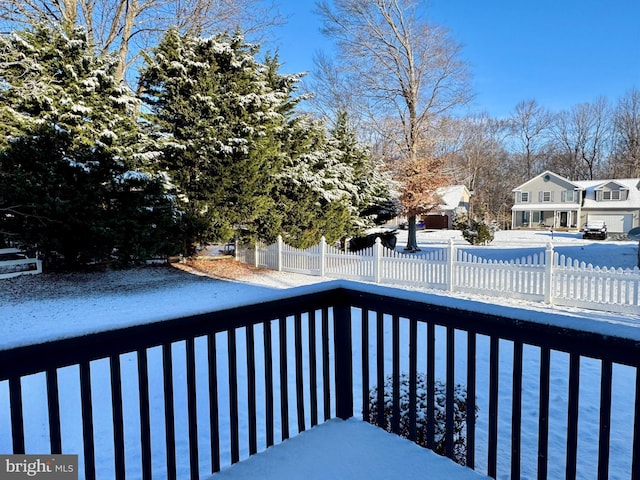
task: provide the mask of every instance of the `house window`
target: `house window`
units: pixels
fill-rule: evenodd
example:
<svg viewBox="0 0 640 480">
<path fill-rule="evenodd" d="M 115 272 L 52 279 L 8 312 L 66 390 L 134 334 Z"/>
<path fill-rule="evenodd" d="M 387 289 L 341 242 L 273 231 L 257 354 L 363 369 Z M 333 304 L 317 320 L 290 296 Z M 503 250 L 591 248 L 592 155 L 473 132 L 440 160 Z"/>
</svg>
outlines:
<svg viewBox="0 0 640 480">
<path fill-rule="evenodd" d="M 616 190 L 614 191 L 603 191 L 602 194 L 602 199 L 605 200 L 620 200 L 620 191 Z"/>
<path fill-rule="evenodd" d="M 577 191 L 573 190 L 567 190 L 562 192 L 562 201 L 565 202 L 576 202 L 577 200 Z"/>
<path fill-rule="evenodd" d="M 521 192 L 521 203 L 529 203 L 529 192 Z"/>
<path fill-rule="evenodd" d="M 548 191 L 543 191 L 542 194 L 541 198 L 542 202 L 551 202 L 552 200 L 552 192 Z"/>
</svg>

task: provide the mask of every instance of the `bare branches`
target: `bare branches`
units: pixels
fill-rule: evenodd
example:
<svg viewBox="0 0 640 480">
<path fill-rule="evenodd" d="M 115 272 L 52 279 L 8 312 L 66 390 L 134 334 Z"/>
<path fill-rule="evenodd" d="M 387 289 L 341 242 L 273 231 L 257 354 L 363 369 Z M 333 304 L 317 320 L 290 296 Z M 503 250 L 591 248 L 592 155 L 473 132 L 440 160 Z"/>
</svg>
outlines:
<svg viewBox="0 0 640 480">
<path fill-rule="evenodd" d="M 35 209 L 37 205 L 11 205 L 13 206 L 0 207 L 0 213 L 6 216 L 12 216 L 19 217 L 30 218 L 38 220 L 43 224 L 47 222 L 51 221 L 51 219 L 37 214 L 24 211 L 25 208 L 31 209 Z"/>
<path fill-rule="evenodd" d="M 398 115 L 404 130 L 404 144 L 408 152 L 412 152 L 414 142 L 418 142 L 430 120 L 469 100 L 468 75 L 465 64 L 459 60 L 460 46 L 451 39 L 447 30 L 440 26 L 423 21 L 419 15 L 417 4 L 409 0 L 340 0 L 334 2 L 335 8 L 325 0 L 317 4 L 318 10 L 323 19 L 324 33 L 336 40 L 342 67 L 352 74 L 348 78 L 359 81 L 357 90 L 369 107 L 373 118 L 383 118 L 391 114 Z"/>
<path fill-rule="evenodd" d="M 640 90 L 633 88 L 620 99 L 613 114 L 613 126 L 615 131 L 614 140 L 613 167 L 618 176 L 631 178 L 640 177 Z"/>
<path fill-rule="evenodd" d="M 550 135 L 553 119 L 553 115 L 547 110 L 542 107 L 534 100 L 520 101 L 516 106 L 514 113 L 511 118 L 511 122 L 512 132 L 519 140 L 523 150 L 523 155 L 526 166 L 526 172 L 527 178 L 531 178 L 538 160 L 540 160 L 540 151 L 541 143 Z"/>
<path fill-rule="evenodd" d="M 609 136 L 608 128 L 610 112 L 607 102 L 604 98 L 599 98 L 596 102 L 579 104 L 566 111 L 560 112 L 556 117 L 553 129 L 557 144 L 561 147 L 560 152 L 567 161 L 568 171 L 559 173 L 573 179 L 594 179 L 598 168 L 604 160 L 607 140 Z"/>
<path fill-rule="evenodd" d="M 401 200 L 409 217 L 409 238 L 407 249 L 417 250 L 415 235 L 415 215 L 425 212 L 434 205 L 435 190 L 449 181 L 443 173 L 442 157 L 433 154 L 434 131 L 430 128 L 440 116 L 470 99 L 466 65 L 458 59 L 460 48 L 444 28 L 428 23 L 421 18 L 418 3 L 411 0 L 333 0 L 333 8 L 327 0 L 321 0 L 316 4 L 323 21 L 323 32 L 335 40 L 339 51 L 339 61 L 347 73 L 346 77 L 353 82 L 350 87 L 359 95 L 362 102 L 369 110 L 371 118 L 377 126 L 380 138 L 395 138 L 399 139 L 397 155 L 393 159 L 397 179 L 403 186 Z M 383 130 L 390 126 L 400 126 L 399 135 Z M 398 120 L 389 122 L 392 117 Z"/>
<path fill-rule="evenodd" d="M 115 53 L 119 60 L 118 74 L 120 81 L 129 76 L 128 70 L 142 50 L 158 44 L 159 37 L 170 28 L 177 28 L 183 32 L 190 32 L 204 35 L 239 29 L 249 35 L 258 37 L 261 31 L 282 22 L 274 6 L 258 0 L 0 0 L 0 19 L 10 28 L 23 27 L 37 23 L 44 23 L 72 28 L 76 26 L 84 26 L 99 51 Z"/>
</svg>

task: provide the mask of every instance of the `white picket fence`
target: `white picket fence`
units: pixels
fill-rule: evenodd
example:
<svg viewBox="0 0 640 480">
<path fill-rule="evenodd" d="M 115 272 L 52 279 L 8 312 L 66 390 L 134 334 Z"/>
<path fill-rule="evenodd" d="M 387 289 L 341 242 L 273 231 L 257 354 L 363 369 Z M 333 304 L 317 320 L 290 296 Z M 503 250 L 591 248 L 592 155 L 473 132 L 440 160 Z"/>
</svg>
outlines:
<svg viewBox="0 0 640 480">
<path fill-rule="evenodd" d="M 0 249 L 0 279 L 4 279 L 27 274 L 37 274 L 42 273 L 42 261 L 36 258 L 27 258 L 21 250 L 14 248 L 8 248 L 4 249 Z M 7 257 L 16 257 L 9 260 L 2 260 Z"/>
<path fill-rule="evenodd" d="M 324 237 L 319 244 L 306 250 L 296 249 L 284 243 L 279 236 L 277 243 L 268 246 L 258 245 L 253 248 L 236 250 L 236 258 L 244 263 L 275 270 L 378 283 L 411 286 L 448 291 L 492 295 L 506 295 L 510 297 L 550 304 L 624 313 L 640 314 L 640 270 L 596 267 L 559 255 L 549 243 L 544 252 L 512 261 L 487 260 L 466 250 L 459 250 L 452 241 L 445 245 L 420 254 L 405 254 L 385 248 L 378 239 L 373 247 L 355 253 L 343 251 L 327 244 Z"/>
</svg>

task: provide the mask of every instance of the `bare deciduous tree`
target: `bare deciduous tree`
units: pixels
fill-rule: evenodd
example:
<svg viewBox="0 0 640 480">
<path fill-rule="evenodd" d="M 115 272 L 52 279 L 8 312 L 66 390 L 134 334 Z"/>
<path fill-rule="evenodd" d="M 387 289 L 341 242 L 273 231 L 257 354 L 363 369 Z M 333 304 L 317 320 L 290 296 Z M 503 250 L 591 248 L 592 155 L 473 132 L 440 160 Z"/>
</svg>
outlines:
<svg viewBox="0 0 640 480">
<path fill-rule="evenodd" d="M 633 88 L 622 97 L 618 102 L 613 115 L 614 141 L 614 151 L 612 159 L 612 167 L 614 176 L 631 178 L 640 177 L 640 90 Z"/>
<path fill-rule="evenodd" d="M 331 5 L 327 0 L 322 0 L 316 4 L 323 21 L 323 32 L 337 42 L 340 66 L 346 70 L 352 91 L 359 95 L 369 109 L 372 118 L 386 120 L 391 116 L 398 118 L 401 127 L 399 151 L 401 155 L 400 161 L 407 163 L 406 168 L 397 168 L 397 172 L 415 172 L 415 167 L 435 169 L 442 163 L 438 161 L 424 161 L 431 156 L 420 155 L 420 147 L 431 143 L 426 138 L 434 132 L 429 128 L 437 117 L 470 100 L 467 65 L 459 59 L 461 48 L 443 27 L 428 22 L 421 16 L 420 3 L 409 0 L 334 0 Z M 404 206 L 409 219 L 409 231 L 408 250 L 416 250 L 416 216 L 424 212 L 418 207 L 423 201 Z M 412 197 L 407 190 L 415 185 L 413 177 L 397 178 L 404 187 L 404 198 Z M 427 171 L 424 175 L 441 176 L 441 172 Z"/>
<path fill-rule="evenodd" d="M 510 120 L 513 135 L 518 138 L 522 148 L 522 155 L 526 168 L 526 177 L 531 178 L 534 173 L 536 164 L 539 159 L 540 148 L 541 144 L 549 134 L 553 119 L 553 115 L 547 110 L 542 107 L 534 100 L 526 100 L 518 103 Z"/>
<path fill-rule="evenodd" d="M 511 176 L 507 169 L 506 163 L 508 155 L 505 148 L 505 137 L 509 134 L 510 126 L 506 120 L 501 121 L 490 118 L 486 113 L 460 119 L 456 122 L 460 137 L 460 146 L 455 156 L 455 176 L 457 183 L 465 184 L 472 194 L 471 200 L 470 219 L 498 220 L 503 225 L 505 212 L 510 208 L 511 192 L 513 186 L 521 182 Z"/>
<path fill-rule="evenodd" d="M 134 63 L 140 52 L 147 48 L 158 44 L 158 38 L 170 27 L 178 28 L 182 32 L 216 33 L 220 31 L 240 29 L 247 33 L 260 31 L 281 21 L 273 5 L 268 5 L 260 0 L 0 0 L 0 18 L 9 28 L 44 23 L 71 28 L 84 25 L 99 51 L 117 53 L 119 60 L 118 76 L 121 81 L 126 77 L 128 68 Z"/>
<path fill-rule="evenodd" d="M 564 111 L 557 115 L 554 125 L 554 132 L 561 156 L 565 159 L 566 163 L 563 174 L 573 180 L 594 179 L 606 155 L 611 133 L 609 127 L 610 110 L 606 98 L 599 98 L 593 103 L 586 103 L 575 105 L 570 111 Z"/>
</svg>

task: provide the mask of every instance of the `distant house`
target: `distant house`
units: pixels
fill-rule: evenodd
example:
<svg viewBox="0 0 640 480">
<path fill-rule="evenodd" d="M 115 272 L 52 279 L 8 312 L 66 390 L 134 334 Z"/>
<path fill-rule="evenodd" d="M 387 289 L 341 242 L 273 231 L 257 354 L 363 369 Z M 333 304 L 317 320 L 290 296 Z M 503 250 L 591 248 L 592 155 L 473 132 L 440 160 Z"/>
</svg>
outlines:
<svg viewBox="0 0 640 480">
<path fill-rule="evenodd" d="M 443 187 L 439 188 L 436 192 L 440 199 L 440 203 L 432 209 L 428 215 L 423 216 L 425 228 L 436 229 L 448 229 L 453 228 L 456 212 L 468 214 L 470 202 L 471 194 L 465 185 L 454 185 L 453 186 Z"/>
<path fill-rule="evenodd" d="M 630 179 L 610 179 L 586 181 L 572 181 L 550 171 L 546 171 L 514 189 L 515 201 L 512 210 L 512 228 L 556 228 L 581 229 L 589 220 L 601 220 L 605 222 L 610 233 L 625 233 L 635 227 L 640 226 L 640 178 Z"/>
</svg>

